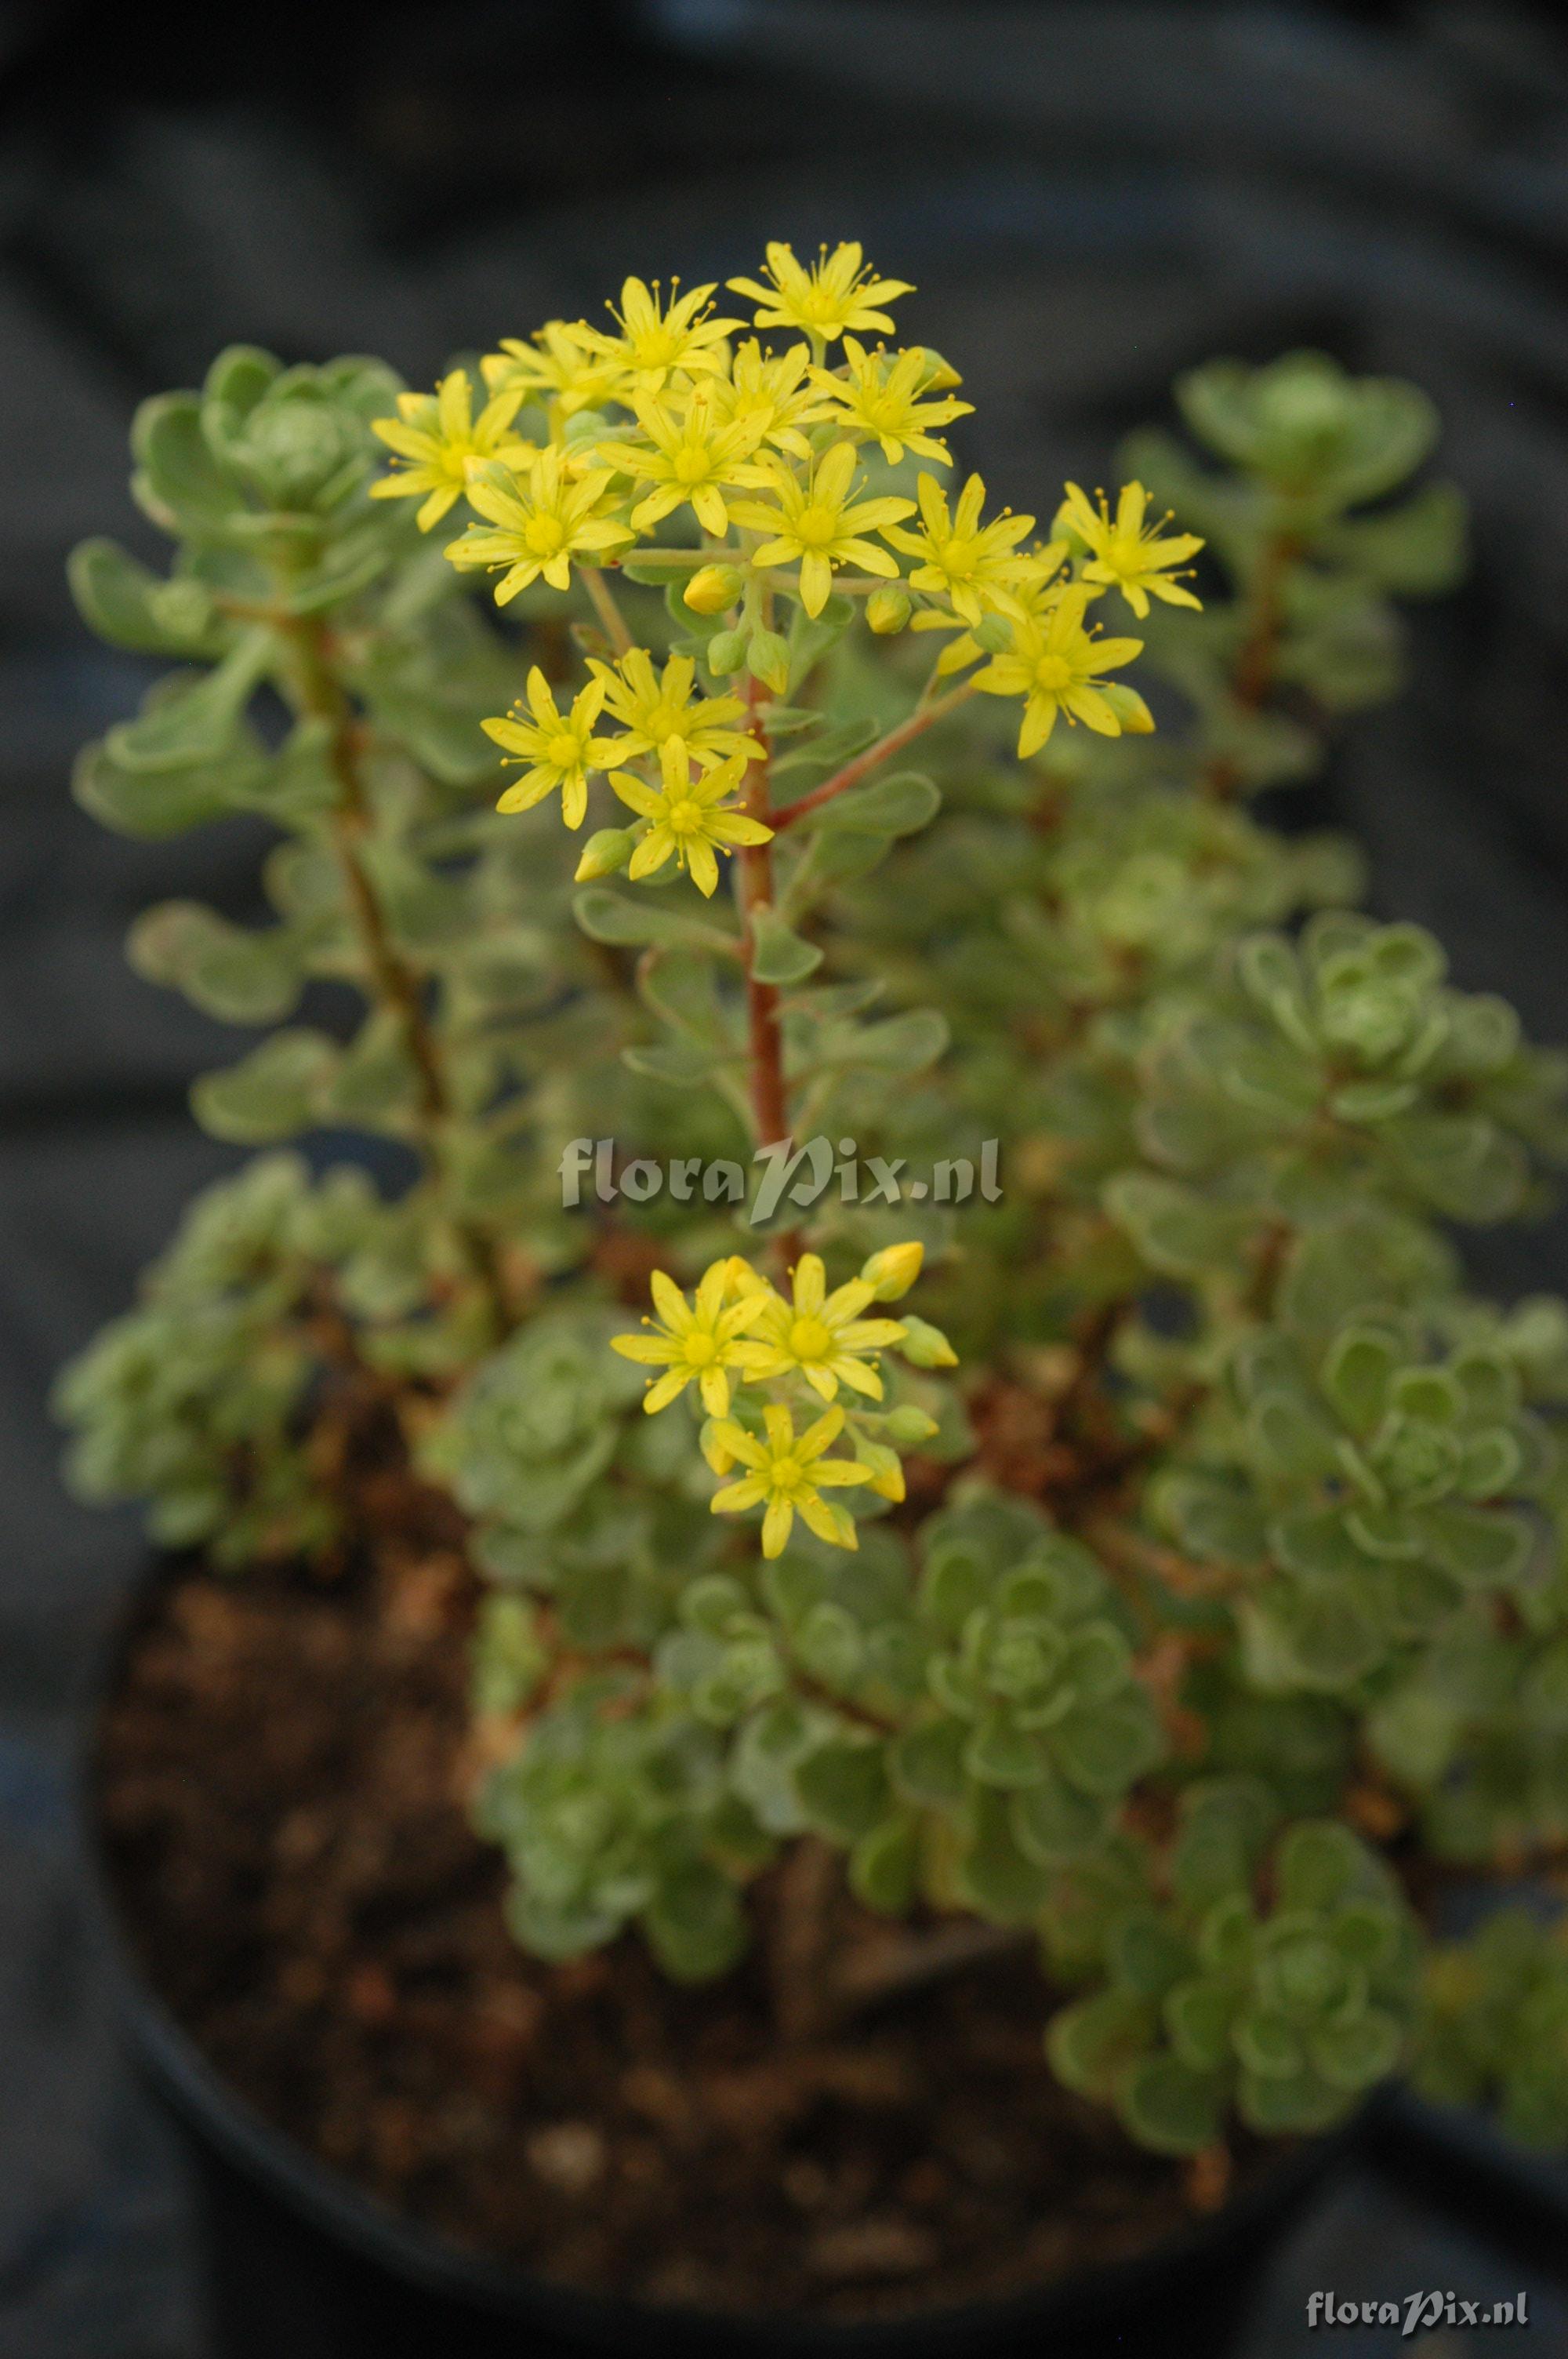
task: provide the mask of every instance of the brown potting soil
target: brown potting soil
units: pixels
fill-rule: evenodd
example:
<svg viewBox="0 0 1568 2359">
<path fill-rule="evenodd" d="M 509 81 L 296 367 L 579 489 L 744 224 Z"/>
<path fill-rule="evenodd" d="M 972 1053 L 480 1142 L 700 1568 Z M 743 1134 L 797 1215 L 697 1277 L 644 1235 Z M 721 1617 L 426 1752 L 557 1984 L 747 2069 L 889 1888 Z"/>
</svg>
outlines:
<svg viewBox="0 0 1568 2359">
<path fill-rule="evenodd" d="M 331 1582 L 284 1569 L 224 1580 L 197 1566 L 173 1571 L 150 1595 L 103 1722 L 98 1792 L 110 1874 L 131 1942 L 157 1993 L 229 2083 L 316 2156 L 431 2230 L 550 2276 L 651 2301 L 844 2315 L 940 2306 L 999 2295 L 1145 2247 L 1191 2216 L 1182 2168 L 1134 2149 L 1111 2120 L 1059 2086 L 1041 2050 L 1048 1998 L 1027 1945 L 883 1996 L 830 2031 L 781 2043 L 762 1965 L 754 1957 L 715 1984 L 682 1989 L 665 1980 L 634 1938 L 567 1965 L 546 1966 L 522 1953 L 505 1929 L 503 1862 L 470 1831 L 464 1807 L 476 1771 L 466 1692 L 471 1580 L 456 1548 L 379 1552 Z M 838 1896 L 835 1933 L 853 1946 L 908 1938 Z"/>
</svg>

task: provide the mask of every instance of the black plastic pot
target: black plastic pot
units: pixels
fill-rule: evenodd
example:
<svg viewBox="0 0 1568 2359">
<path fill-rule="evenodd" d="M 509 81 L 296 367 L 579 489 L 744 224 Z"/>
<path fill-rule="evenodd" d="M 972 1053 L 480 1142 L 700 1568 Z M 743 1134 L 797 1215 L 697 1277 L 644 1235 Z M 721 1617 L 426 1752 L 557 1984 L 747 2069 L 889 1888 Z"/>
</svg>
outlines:
<svg viewBox="0 0 1568 2359">
<path fill-rule="evenodd" d="M 82 1788 L 90 1899 L 132 2055 L 177 2130 L 189 2163 L 200 2221 L 213 2359 L 1036 2359 L 1058 2352 L 1080 2359 L 1122 2352 L 1144 2359 L 1217 2359 L 1271 2247 L 1327 2169 L 1347 2149 L 1355 2131 L 1292 2148 L 1227 2207 L 1124 2262 L 1056 2280 L 1010 2299 L 894 2319 L 843 2323 L 767 2310 L 764 2287 L 756 2311 L 734 2316 L 639 2304 L 551 2282 L 468 2251 L 395 2212 L 271 2125 L 223 2082 L 149 1986 L 127 1944 L 103 1855 L 92 1743 Z M 110 1692 L 136 1617 L 132 1614 L 110 1656 L 102 1692 Z"/>
</svg>

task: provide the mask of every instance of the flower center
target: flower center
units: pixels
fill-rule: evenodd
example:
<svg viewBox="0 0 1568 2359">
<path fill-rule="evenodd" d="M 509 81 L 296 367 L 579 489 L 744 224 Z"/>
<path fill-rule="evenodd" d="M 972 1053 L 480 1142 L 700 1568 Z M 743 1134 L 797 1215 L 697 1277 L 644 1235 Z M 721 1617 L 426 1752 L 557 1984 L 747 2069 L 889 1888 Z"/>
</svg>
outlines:
<svg viewBox="0 0 1568 2359">
<path fill-rule="evenodd" d="M 643 724 L 645 734 L 655 745 L 680 734 L 683 716 L 680 711 L 667 699 L 662 699 L 648 709 Z"/>
<path fill-rule="evenodd" d="M 677 481 L 689 485 L 702 481 L 710 472 L 710 459 L 706 450 L 698 447 L 683 449 L 676 453 L 674 471 Z"/>
<path fill-rule="evenodd" d="M 1055 654 L 1045 654 L 1039 658 L 1035 668 L 1035 682 L 1038 687 L 1049 693 L 1060 691 L 1070 684 L 1073 677 L 1071 667 L 1065 658 Z"/>
<path fill-rule="evenodd" d="M 826 1323 L 816 1316 L 807 1316 L 794 1321 L 789 1332 L 790 1349 L 795 1356 L 801 1361 L 816 1361 L 827 1358 L 832 1348 L 832 1336 Z"/>
<path fill-rule="evenodd" d="M 795 527 L 795 537 L 804 546 L 815 549 L 826 548 L 834 538 L 838 527 L 838 511 L 823 503 L 815 501 L 806 505 L 801 512 Z"/>
<path fill-rule="evenodd" d="M 546 749 L 546 758 L 551 765 L 565 769 L 573 769 L 579 766 L 581 749 L 576 737 L 568 733 L 560 732 L 548 738 Z"/>
<path fill-rule="evenodd" d="M 688 1364 L 695 1368 L 701 1368 L 711 1364 L 718 1356 L 719 1347 L 715 1338 L 707 1332 L 691 1332 L 684 1340 L 684 1352 Z"/>
<path fill-rule="evenodd" d="M 552 516 L 537 515 L 529 518 L 524 529 L 523 539 L 531 554 L 540 557 L 553 556 L 560 550 L 566 537 L 564 527 L 559 519 Z"/>
<path fill-rule="evenodd" d="M 696 800 L 688 797 L 683 797 L 671 804 L 666 823 L 674 834 L 685 835 L 701 832 L 702 808 Z"/>
</svg>

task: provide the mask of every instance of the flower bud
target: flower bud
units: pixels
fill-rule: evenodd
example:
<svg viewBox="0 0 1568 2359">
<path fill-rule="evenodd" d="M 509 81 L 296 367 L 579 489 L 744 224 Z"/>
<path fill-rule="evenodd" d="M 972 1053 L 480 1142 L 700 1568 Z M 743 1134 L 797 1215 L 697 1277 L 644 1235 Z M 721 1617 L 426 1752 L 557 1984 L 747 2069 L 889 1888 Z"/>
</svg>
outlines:
<svg viewBox="0 0 1568 2359">
<path fill-rule="evenodd" d="M 891 586 L 878 589 L 868 597 L 865 612 L 868 624 L 873 634 L 880 636 L 892 636 L 903 631 L 912 614 L 912 601 L 903 590 Z"/>
<path fill-rule="evenodd" d="M 869 1487 L 876 1495 L 894 1504 L 902 1502 L 906 1494 L 905 1480 L 902 1464 L 895 1451 L 885 1445 L 857 1436 L 854 1446 L 857 1462 L 870 1470 L 872 1478 Z"/>
<path fill-rule="evenodd" d="M 900 1299 L 915 1281 L 923 1265 L 925 1247 L 919 1241 L 910 1241 L 879 1250 L 866 1261 L 860 1271 L 861 1280 L 873 1286 L 877 1301 L 890 1301 Z"/>
<path fill-rule="evenodd" d="M 940 1329 L 907 1313 L 903 1322 L 906 1332 L 899 1349 L 903 1356 L 914 1365 L 922 1368 L 934 1368 L 957 1365 L 957 1356 Z"/>
<path fill-rule="evenodd" d="M 935 1436 L 939 1430 L 936 1420 L 912 1404 L 903 1404 L 891 1410 L 883 1420 L 883 1430 L 891 1442 L 902 1449 L 913 1448 Z"/>
<path fill-rule="evenodd" d="M 611 828 L 598 831 L 589 838 L 575 873 L 575 882 L 587 882 L 615 873 L 625 866 L 636 843 L 637 838 L 634 830 Z"/>
<path fill-rule="evenodd" d="M 721 630 L 709 638 L 703 659 L 708 672 L 716 677 L 727 676 L 740 670 L 746 661 L 750 636 L 744 627 Z"/>
<path fill-rule="evenodd" d="M 936 349 L 928 346 L 922 347 L 926 371 L 920 382 L 920 391 L 926 394 L 948 390 L 960 385 L 963 381 L 960 375 Z"/>
<path fill-rule="evenodd" d="M 731 1255 L 724 1261 L 724 1295 L 727 1301 L 733 1302 L 747 1295 L 766 1294 L 769 1290 L 767 1280 L 741 1255 Z"/>
<path fill-rule="evenodd" d="M 975 641 L 985 652 L 995 655 L 1006 652 L 1012 644 L 1012 626 L 1004 615 L 986 614 L 971 633 Z"/>
<path fill-rule="evenodd" d="M 1141 734 L 1154 733 L 1155 723 L 1145 701 L 1136 690 L 1121 683 L 1104 681 L 1099 684 L 1100 692 L 1125 733 Z"/>
<path fill-rule="evenodd" d="M 721 1477 L 728 1473 L 735 1462 L 732 1455 L 719 1437 L 718 1430 L 721 1420 L 708 1418 L 702 1424 L 699 1434 L 699 1449 L 714 1474 Z"/>
<path fill-rule="evenodd" d="M 737 568 L 729 564 L 708 564 L 697 571 L 687 582 L 683 594 L 684 603 L 695 613 L 708 615 L 719 614 L 735 604 L 743 593 L 744 578 Z"/>
<path fill-rule="evenodd" d="M 764 630 L 756 630 L 752 633 L 746 658 L 750 672 L 777 695 L 783 695 L 788 688 L 790 663 L 788 645 L 779 633 Z"/>
</svg>

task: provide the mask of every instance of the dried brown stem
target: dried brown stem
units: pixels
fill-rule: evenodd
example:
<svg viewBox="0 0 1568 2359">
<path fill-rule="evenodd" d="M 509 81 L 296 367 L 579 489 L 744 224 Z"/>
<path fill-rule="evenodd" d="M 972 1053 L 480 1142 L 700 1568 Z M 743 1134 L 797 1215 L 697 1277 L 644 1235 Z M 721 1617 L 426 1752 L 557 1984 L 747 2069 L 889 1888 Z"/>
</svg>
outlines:
<svg viewBox="0 0 1568 2359">
<path fill-rule="evenodd" d="M 774 2024 L 782 2043 L 806 2044 L 821 2035 L 830 2017 L 827 1963 L 831 1937 L 831 1912 L 838 1887 L 838 1856 L 821 1838 L 808 1834 L 799 1839 L 776 1873 L 767 1940 L 767 1962 Z"/>
<path fill-rule="evenodd" d="M 979 1919 L 959 1919 L 922 1931 L 906 1933 L 863 1946 L 845 1958 L 833 1977 L 832 1990 L 842 2008 L 859 2009 L 927 1985 L 966 1967 L 1020 1948 L 1034 1938 L 1031 1928 L 998 1927 Z"/>
</svg>

